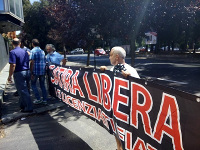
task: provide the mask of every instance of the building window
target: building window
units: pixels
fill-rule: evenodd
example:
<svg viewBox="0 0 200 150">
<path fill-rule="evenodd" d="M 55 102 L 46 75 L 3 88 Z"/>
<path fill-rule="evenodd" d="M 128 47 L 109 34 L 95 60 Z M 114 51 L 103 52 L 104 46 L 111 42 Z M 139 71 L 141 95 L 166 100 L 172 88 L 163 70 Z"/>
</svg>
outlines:
<svg viewBox="0 0 200 150">
<path fill-rule="evenodd" d="M 2 12 L 5 13 L 3 12 L 8 13 L 12 13 L 9 15 L 11 15 L 16 18 L 17 16 L 19 20 L 20 17 L 22 20 L 24 19 L 23 12 L 22 0 L 0 0 L 0 14 L 2 14 Z"/>
<path fill-rule="evenodd" d="M 21 16 L 20 9 L 21 11 L 20 5 L 20 1 L 19 0 L 15 1 L 16 6 L 15 4 L 16 8 L 16 15 L 21 18 Z"/>
<path fill-rule="evenodd" d="M 23 19 L 24 19 L 23 12 L 23 5 L 21 0 L 20 1 L 20 18 Z"/>
<path fill-rule="evenodd" d="M 14 0 L 10 0 L 10 13 L 11 11 L 14 15 L 15 13 L 15 1 Z"/>
<path fill-rule="evenodd" d="M 0 11 L 3 11 L 4 9 L 4 0 L 0 0 Z"/>
</svg>

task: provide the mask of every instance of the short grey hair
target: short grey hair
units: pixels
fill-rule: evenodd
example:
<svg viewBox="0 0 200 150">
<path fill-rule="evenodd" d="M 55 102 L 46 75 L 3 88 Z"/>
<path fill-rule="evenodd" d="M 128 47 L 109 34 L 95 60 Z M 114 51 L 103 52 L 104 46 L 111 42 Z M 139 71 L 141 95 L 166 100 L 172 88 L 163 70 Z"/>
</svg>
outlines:
<svg viewBox="0 0 200 150">
<path fill-rule="evenodd" d="M 121 47 L 117 46 L 112 48 L 113 52 L 113 54 L 118 54 L 121 58 L 125 59 L 126 55 L 126 51 Z"/>
<path fill-rule="evenodd" d="M 54 51 L 56 51 L 55 46 L 52 44 L 48 44 L 45 46 L 45 50 L 48 46 L 49 47 Z"/>
</svg>

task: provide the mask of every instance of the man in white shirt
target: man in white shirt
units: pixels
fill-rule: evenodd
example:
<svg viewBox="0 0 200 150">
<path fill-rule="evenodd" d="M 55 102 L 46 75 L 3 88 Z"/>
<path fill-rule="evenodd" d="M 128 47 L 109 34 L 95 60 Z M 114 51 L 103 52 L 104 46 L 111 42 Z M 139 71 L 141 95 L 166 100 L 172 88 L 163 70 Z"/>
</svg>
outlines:
<svg viewBox="0 0 200 150">
<path fill-rule="evenodd" d="M 125 64 L 126 51 L 121 47 L 113 47 L 110 52 L 110 58 L 109 56 L 110 61 L 113 66 L 110 70 L 110 71 L 117 72 L 121 72 L 125 77 L 129 75 L 136 78 L 140 78 L 136 70 L 131 66 L 126 63 Z M 102 71 L 107 69 L 107 67 L 105 66 L 101 66 L 100 68 Z"/>
<path fill-rule="evenodd" d="M 113 66 L 110 70 L 110 71 L 117 72 L 121 72 L 125 77 L 130 76 L 137 78 L 140 78 L 136 70 L 131 66 L 126 63 L 125 64 L 126 51 L 121 47 L 120 47 L 116 46 L 118 47 L 113 47 L 110 52 L 110 58 L 109 56 L 110 61 Z M 116 141 L 117 145 L 117 150 L 123 150 L 120 140 L 115 136 Z M 100 69 L 102 71 L 106 70 L 108 68 L 105 66 L 101 66 Z"/>
</svg>

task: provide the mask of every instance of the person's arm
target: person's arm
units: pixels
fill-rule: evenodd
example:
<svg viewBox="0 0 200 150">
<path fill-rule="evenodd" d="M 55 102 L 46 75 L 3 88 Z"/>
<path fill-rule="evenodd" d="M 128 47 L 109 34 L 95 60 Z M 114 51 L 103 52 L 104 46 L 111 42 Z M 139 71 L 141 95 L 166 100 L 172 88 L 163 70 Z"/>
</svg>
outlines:
<svg viewBox="0 0 200 150">
<path fill-rule="evenodd" d="M 65 57 L 60 54 L 56 52 L 56 56 L 59 61 L 60 61 L 62 66 L 65 66 L 67 61 L 67 58 L 63 58 Z"/>
<path fill-rule="evenodd" d="M 100 66 L 100 70 L 103 71 L 107 70 L 107 67 L 105 66 Z"/>
<path fill-rule="evenodd" d="M 137 73 L 136 69 L 126 64 L 127 65 L 125 65 L 127 70 L 125 71 L 122 70 L 122 75 L 127 78 L 129 76 L 135 77 L 136 78 L 140 78 L 138 73 Z"/>
<path fill-rule="evenodd" d="M 7 82 L 12 82 L 12 76 L 14 72 L 16 65 L 17 64 L 10 64 L 9 75 L 7 80 L 9 81 Z"/>
<path fill-rule="evenodd" d="M 30 71 L 32 75 L 33 73 L 34 61 L 35 60 L 30 60 Z"/>
<path fill-rule="evenodd" d="M 127 70 L 125 71 L 122 70 L 122 75 L 126 78 L 132 74 L 128 71 Z"/>
<path fill-rule="evenodd" d="M 30 70 L 31 76 L 33 74 L 34 60 L 34 55 L 32 51 L 31 52 L 29 57 L 30 63 Z"/>
<path fill-rule="evenodd" d="M 62 64 L 62 66 L 65 66 L 67 61 L 65 58 L 61 60 Z"/>
<path fill-rule="evenodd" d="M 27 52 L 30 57 L 30 52 L 28 50 Z"/>
<path fill-rule="evenodd" d="M 30 60 L 30 69 L 31 77 L 32 81 L 34 78 L 33 70 L 34 66 L 34 60 Z"/>
</svg>

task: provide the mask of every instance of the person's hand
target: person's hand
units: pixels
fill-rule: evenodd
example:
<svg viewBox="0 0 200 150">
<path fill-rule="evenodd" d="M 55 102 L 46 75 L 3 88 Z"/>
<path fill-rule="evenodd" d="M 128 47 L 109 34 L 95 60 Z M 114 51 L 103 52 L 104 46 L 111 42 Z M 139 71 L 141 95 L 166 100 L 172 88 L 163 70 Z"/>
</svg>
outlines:
<svg viewBox="0 0 200 150">
<path fill-rule="evenodd" d="M 122 69 L 122 75 L 126 78 L 131 75 L 130 72 L 126 71 L 128 70 L 124 71 Z"/>
<path fill-rule="evenodd" d="M 103 71 L 107 70 L 107 67 L 105 66 L 100 66 L 100 70 Z"/>
<path fill-rule="evenodd" d="M 32 73 L 31 77 L 31 80 L 34 80 L 34 75 Z"/>
<path fill-rule="evenodd" d="M 12 77 L 10 75 L 7 80 L 10 84 L 11 83 L 14 81 L 12 81 Z"/>
</svg>

